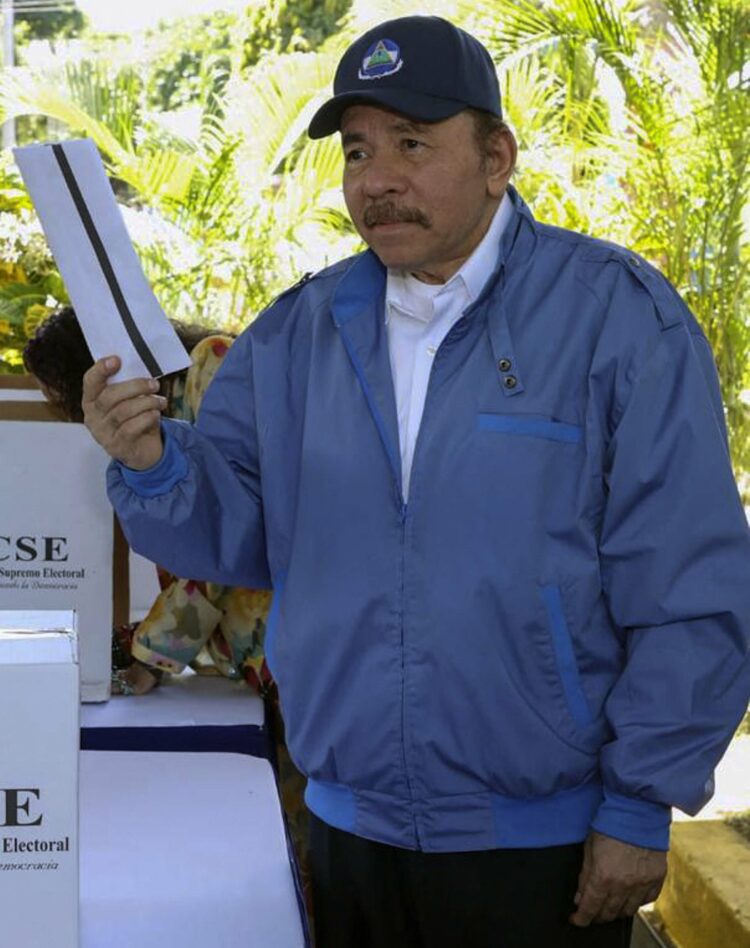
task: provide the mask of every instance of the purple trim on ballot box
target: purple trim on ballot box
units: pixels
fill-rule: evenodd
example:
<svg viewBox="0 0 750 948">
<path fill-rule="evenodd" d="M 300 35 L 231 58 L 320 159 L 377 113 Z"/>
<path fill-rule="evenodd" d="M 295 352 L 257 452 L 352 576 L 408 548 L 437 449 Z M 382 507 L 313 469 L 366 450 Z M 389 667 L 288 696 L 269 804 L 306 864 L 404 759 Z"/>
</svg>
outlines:
<svg viewBox="0 0 750 948">
<path fill-rule="evenodd" d="M 295 891 L 303 932 L 305 948 L 312 948 L 312 940 L 300 869 L 293 843 L 286 814 L 282 805 L 281 809 L 288 856 L 291 868 Z M 268 737 L 269 758 L 281 801 L 279 785 L 278 739 L 283 736 L 276 732 L 276 724 L 272 708 L 272 701 L 264 699 L 264 712 L 265 730 Z"/>
<path fill-rule="evenodd" d="M 310 927 L 304 895 L 301 873 L 286 816 L 282 808 L 282 813 L 288 858 L 290 865 L 303 933 L 305 948 L 312 948 L 312 941 Z M 277 782 L 278 788 L 278 773 L 274 771 Z"/>
<path fill-rule="evenodd" d="M 269 759 L 269 742 L 266 728 L 249 725 L 214 726 L 182 727 L 127 727 L 81 728 L 80 750 L 189 752 L 228 752 Z"/>
</svg>

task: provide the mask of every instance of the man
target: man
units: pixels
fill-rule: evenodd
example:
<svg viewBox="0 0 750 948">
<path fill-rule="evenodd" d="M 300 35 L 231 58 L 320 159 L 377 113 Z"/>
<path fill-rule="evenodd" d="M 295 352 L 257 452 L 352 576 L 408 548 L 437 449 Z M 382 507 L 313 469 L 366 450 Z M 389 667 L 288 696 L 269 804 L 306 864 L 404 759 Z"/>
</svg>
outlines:
<svg viewBox="0 0 750 948">
<path fill-rule="evenodd" d="M 205 400 L 196 428 L 160 421 L 155 382 L 140 380 L 107 386 L 117 358 L 99 362 L 86 378 L 86 424 L 114 458 L 109 492 L 133 546 L 178 573 L 227 583 L 275 588 L 265 648 L 280 690 L 291 754 L 308 778 L 316 929 L 320 946 L 626 946 L 633 912 L 657 895 L 664 877 L 671 805 L 695 813 L 712 793 L 711 775 L 748 701 L 749 534 L 731 473 L 715 369 L 702 331 L 670 286 L 648 264 L 619 248 L 537 223 L 510 185 L 517 147 L 502 118 L 497 77 L 488 53 L 475 39 L 439 18 L 405 17 L 367 32 L 341 58 L 331 98 L 310 123 L 313 138 L 341 131 L 345 158 L 344 193 L 351 217 L 370 250 L 324 271 L 281 296 L 234 345 Z"/>
</svg>

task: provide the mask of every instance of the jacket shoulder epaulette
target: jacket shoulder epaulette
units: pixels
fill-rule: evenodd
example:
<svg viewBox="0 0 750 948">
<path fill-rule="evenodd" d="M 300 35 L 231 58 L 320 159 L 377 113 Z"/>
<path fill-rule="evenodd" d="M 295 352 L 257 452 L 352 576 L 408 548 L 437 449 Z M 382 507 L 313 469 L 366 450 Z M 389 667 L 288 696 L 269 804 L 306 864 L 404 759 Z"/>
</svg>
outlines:
<svg viewBox="0 0 750 948">
<path fill-rule="evenodd" d="M 666 329 L 684 322 L 683 306 L 678 295 L 664 276 L 641 256 L 626 248 L 610 242 L 589 237 L 579 259 L 585 263 L 604 264 L 611 261 L 623 267 L 645 291 L 652 300 L 661 329 Z"/>
</svg>

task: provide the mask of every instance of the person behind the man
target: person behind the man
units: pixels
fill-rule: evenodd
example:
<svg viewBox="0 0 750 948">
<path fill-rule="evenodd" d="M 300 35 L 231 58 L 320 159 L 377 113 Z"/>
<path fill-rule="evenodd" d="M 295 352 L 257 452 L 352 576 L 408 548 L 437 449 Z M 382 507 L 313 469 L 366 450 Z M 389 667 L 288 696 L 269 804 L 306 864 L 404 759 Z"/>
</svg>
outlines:
<svg viewBox="0 0 750 948">
<path fill-rule="evenodd" d="M 291 754 L 308 778 L 316 927 L 320 946 L 625 946 L 636 908 L 656 897 L 664 877 L 672 805 L 694 814 L 712 793 L 712 772 L 747 704 L 750 543 L 727 452 L 721 400 L 711 353 L 699 326 L 669 284 L 643 260 L 613 245 L 538 223 L 510 184 L 517 146 L 503 119 L 495 68 L 481 43 L 440 18 L 405 17 L 372 29 L 346 50 L 335 76 L 334 92 L 309 125 L 313 138 L 342 132 L 345 203 L 369 250 L 327 269 L 278 298 L 236 342 L 206 396 L 196 427 L 160 421 L 154 381 L 106 384 L 119 360 L 101 360 L 87 375 L 84 397 L 86 423 L 112 457 L 109 492 L 132 546 L 177 572 L 218 582 L 275 588 L 265 648 L 281 694 Z"/>
</svg>

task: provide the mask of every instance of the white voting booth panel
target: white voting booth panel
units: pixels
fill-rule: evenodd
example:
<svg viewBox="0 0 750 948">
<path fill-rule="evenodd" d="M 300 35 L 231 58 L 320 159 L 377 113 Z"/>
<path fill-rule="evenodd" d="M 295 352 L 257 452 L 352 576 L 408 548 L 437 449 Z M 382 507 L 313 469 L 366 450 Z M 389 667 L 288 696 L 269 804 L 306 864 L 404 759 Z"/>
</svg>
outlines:
<svg viewBox="0 0 750 948">
<path fill-rule="evenodd" d="M 111 672 L 111 632 L 113 613 L 113 514 L 105 493 L 105 471 L 108 459 L 82 425 L 37 421 L 0 420 L 0 441 L 3 459 L 0 468 L 0 609 L 74 609 L 77 615 L 80 656 L 81 696 L 84 701 L 100 701 L 108 698 Z"/>
<path fill-rule="evenodd" d="M 270 762 L 235 754 L 203 754 L 83 751 L 81 757 L 81 948 L 291 948 L 304 948 L 304 934 L 288 856 L 281 811 Z"/>
<path fill-rule="evenodd" d="M 78 948 L 78 744 L 79 686 L 74 614 L 70 612 L 26 612 L 0 611 L 0 945 L 7 948 Z"/>
<path fill-rule="evenodd" d="M 156 568 L 153 563 L 130 549 L 128 558 L 129 572 L 129 618 L 131 622 L 140 622 L 145 618 L 160 592 L 160 588 Z"/>
</svg>

